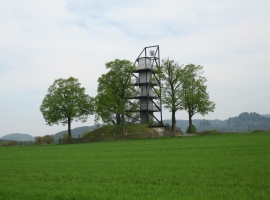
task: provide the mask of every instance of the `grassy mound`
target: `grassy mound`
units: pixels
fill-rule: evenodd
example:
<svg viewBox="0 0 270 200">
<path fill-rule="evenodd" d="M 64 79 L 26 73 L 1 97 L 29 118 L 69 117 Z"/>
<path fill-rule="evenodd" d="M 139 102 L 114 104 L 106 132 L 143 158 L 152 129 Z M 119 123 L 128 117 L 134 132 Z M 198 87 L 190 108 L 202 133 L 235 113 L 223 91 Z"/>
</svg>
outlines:
<svg viewBox="0 0 270 200">
<path fill-rule="evenodd" d="M 104 133 L 104 136 L 113 136 L 115 132 L 115 135 L 122 135 L 122 126 L 120 125 L 107 125 L 94 130 L 88 134 L 83 137 L 93 137 L 102 136 Z M 149 126 L 148 124 L 127 124 L 126 127 L 126 131 L 128 135 L 141 134 L 152 133 L 153 131 Z"/>
</svg>

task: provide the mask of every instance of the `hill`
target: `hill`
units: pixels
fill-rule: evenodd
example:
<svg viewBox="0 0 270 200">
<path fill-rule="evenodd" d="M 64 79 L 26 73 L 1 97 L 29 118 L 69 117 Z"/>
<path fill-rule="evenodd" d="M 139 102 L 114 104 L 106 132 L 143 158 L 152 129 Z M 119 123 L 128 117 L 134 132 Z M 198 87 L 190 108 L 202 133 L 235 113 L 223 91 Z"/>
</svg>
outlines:
<svg viewBox="0 0 270 200">
<path fill-rule="evenodd" d="M 244 132 L 256 130 L 256 129 L 261 130 L 269 130 L 270 128 L 270 114 L 262 115 L 259 114 L 254 112 L 255 113 L 242 112 L 244 113 L 239 114 L 239 116 L 233 117 L 231 117 L 227 120 L 220 120 L 216 119 L 214 120 L 196 119 L 192 120 L 193 124 L 197 128 L 197 132 L 200 132 L 206 130 L 212 130 L 214 129 L 223 132 Z M 182 130 L 184 132 L 185 132 L 188 126 L 188 120 L 176 120 L 176 126 Z M 163 120 L 164 124 L 169 123 L 167 124 L 171 124 L 171 120 Z"/>
<path fill-rule="evenodd" d="M 259 114 L 254 112 L 249 113 L 247 112 L 243 112 L 245 113 L 241 113 L 239 116 L 231 118 L 228 119 L 227 126 L 237 131 L 246 131 L 258 129 L 262 130 L 266 130 L 270 129 L 270 118 L 260 115 Z"/>
<path fill-rule="evenodd" d="M 71 131 L 73 138 L 79 138 L 77 137 L 82 136 L 83 133 L 88 130 L 92 131 L 93 130 L 97 128 L 97 126 L 95 125 L 91 126 L 85 126 L 79 127 L 72 129 L 71 130 Z M 54 138 L 57 139 L 69 131 L 67 130 L 65 130 L 54 134 Z"/>
<path fill-rule="evenodd" d="M 116 135 L 121 135 L 122 133 L 122 126 L 120 125 L 109 125 L 98 128 L 92 131 L 91 134 L 93 137 L 98 136 L 104 135 L 105 136 L 111 136 L 115 134 Z M 127 124 L 126 127 L 126 131 L 128 135 L 139 134 L 152 133 L 153 131 L 152 129 L 148 127 L 148 124 Z M 86 137 L 90 137 L 90 134 L 86 136 Z"/>
<path fill-rule="evenodd" d="M 11 133 L 13 134 L 9 134 L 4 136 L 0 138 L 2 140 L 10 140 L 25 141 L 34 141 L 34 137 L 28 134 L 16 133 Z"/>
</svg>

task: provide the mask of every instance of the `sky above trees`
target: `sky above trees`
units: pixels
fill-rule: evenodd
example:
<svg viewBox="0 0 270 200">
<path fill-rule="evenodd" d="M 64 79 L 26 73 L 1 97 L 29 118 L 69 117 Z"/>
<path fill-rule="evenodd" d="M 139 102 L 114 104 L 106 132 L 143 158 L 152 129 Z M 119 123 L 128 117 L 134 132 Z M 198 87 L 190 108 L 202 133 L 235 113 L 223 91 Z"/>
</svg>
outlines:
<svg viewBox="0 0 270 200">
<path fill-rule="evenodd" d="M 203 66 L 204 74 L 208 81 L 206 83 L 211 100 L 216 104 L 215 112 L 203 117 L 198 115 L 192 119 L 226 119 L 244 112 L 256 112 L 262 114 L 270 114 L 270 83 L 269 79 L 270 69 L 269 65 L 270 61 L 270 1 L 266 0 L 250 1 L 186 1 L 139 1 L 75 1 L 69 0 L 49 1 L 10 1 L 0 0 L 0 118 L 1 126 L 0 137 L 10 133 L 26 133 L 34 136 L 52 134 L 68 128 L 61 125 L 47 126 L 39 109 L 47 90 L 55 79 L 73 77 L 77 78 L 90 96 L 95 96 L 97 92 L 97 79 L 106 72 L 105 63 L 118 59 L 126 59 L 133 62 L 145 46 L 160 45 L 161 58 L 168 57 L 183 65 L 191 63 Z M 92 114 L 86 123 L 74 123 L 73 127 L 93 125 L 95 120 Z M 181 111 L 176 113 L 176 119 L 188 119 L 187 111 Z M 170 119 L 171 115 L 167 110 L 163 110 L 163 119 Z"/>
</svg>

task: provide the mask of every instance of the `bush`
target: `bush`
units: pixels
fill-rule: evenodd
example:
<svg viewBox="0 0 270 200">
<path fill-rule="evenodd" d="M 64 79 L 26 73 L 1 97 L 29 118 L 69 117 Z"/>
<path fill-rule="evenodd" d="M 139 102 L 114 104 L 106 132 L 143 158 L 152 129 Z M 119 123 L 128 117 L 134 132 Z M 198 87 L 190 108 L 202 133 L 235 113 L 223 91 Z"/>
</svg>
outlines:
<svg viewBox="0 0 270 200">
<path fill-rule="evenodd" d="M 19 142 L 15 140 L 9 140 L 11 141 L 6 141 L 1 143 L 0 146 L 15 146 L 19 145 Z"/>
<path fill-rule="evenodd" d="M 196 133 L 196 128 L 193 124 L 192 126 L 192 132 L 193 134 Z M 188 126 L 186 130 L 186 133 L 190 134 L 188 133 L 190 133 L 189 128 L 191 126 Z"/>
<path fill-rule="evenodd" d="M 257 130 L 253 130 L 252 133 L 256 133 L 267 132 L 266 130 L 261 130 L 255 129 Z"/>
<path fill-rule="evenodd" d="M 66 133 L 62 135 L 63 139 L 68 139 L 69 137 L 68 138 L 68 133 Z M 70 138 L 73 138 L 72 134 Z"/>
<path fill-rule="evenodd" d="M 40 144 L 44 143 L 43 142 L 43 137 L 41 136 L 36 136 L 34 142 L 35 145 Z"/>
<path fill-rule="evenodd" d="M 171 132 L 172 128 L 171 124 L 167 123 L 165 125 L 165 129 L 168 130 L 170 130 Z"/>
<path fill-rule="evenodd" d="M 52 144 L 54 141 L 54 137 L 51 135 L 47 135 L 43 136 L 43 143 L 50 144 Z"/>
<path fill-rule="evenodd" d="M 198 135 L 219 135 L 224 134 L 216 130 L 205 130 L 202 132 L 198 133 Z"/>
</svg>

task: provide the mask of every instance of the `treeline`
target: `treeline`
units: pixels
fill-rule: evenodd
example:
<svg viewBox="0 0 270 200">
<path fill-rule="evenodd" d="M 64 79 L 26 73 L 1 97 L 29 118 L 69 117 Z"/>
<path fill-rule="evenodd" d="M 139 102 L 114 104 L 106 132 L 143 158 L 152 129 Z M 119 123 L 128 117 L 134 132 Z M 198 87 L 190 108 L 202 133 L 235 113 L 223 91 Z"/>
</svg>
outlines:
<svg viewBox="0 0 270 200">
<path fill-rule="evenodd" d="M 4 141 L 6 140 L 1 140 L 0 142 L 0 146 L 4 147 L 7 146 L 21 146 L 32 145 L 34 142 L 30 140 L 28 141 L 22 141 L 12 140 Z"/>
<path fill-rule="evenodd" d="M 122 134 L 126 135 L 125 124 L 139 119 L 140 106 L 144 108 L 142 103 L 140 104 L 134 98 L 138 94 L 144 96 L 147 91 L 143 91 L 144 87 L 139 91 L 132 80 L 135 71 L 135 67 L 131 61 L 115 59 L 114 61 L 108 62 L 105 65 L 108 70 L 107 74 L 103 74 L 98 79 L 97 97 L 91 97 L 85 93 L 85 88 L 81 87 L 81 83 L 75 78 L 71 77 L 67 79 L 58 79 L 48 88 L 48 93 L 43 100 L 40 109 L 44 118 L 48 125 L 59 124 L 68 125 L 68 137 L 71 137 L 71 124 L 73 120 L 85 122 L 90 114 L 95 114 L 95 122 L 105 124 L 121 124 L 122 128 Z M 173 133 L 176 131 L 176 112 L 183 110 L 187 111 L 188 115 L 190 133 L 192 133 L 192 117 L 196 114 L 205 115 L 215 110 L 215 103 L 211 101 L 205 84 L 207 79 L 203 76 L 203 66 L 191 64 L 185 65 L 180 65 L 172 59 L 164 58 L 162 62 L 155 67 L 149 75 L 149 80 L 145 80 L 149 84 L 155 87 L 151 95 L 157 96 L 158 100 L 164 105 L 164 108 L 168 109 L 172 114 L 171 124 Z M 150 112 L 146 121 L 151 125 L 164 125 L 162 121 L 160 123 L 155 116 Z M 40 138 L 34 140 L 36 144 L 47 143 Z M 158 106 L 154 101 L 152 110 Z M 157 120 L 157 124 L 152 120 Z M 150 90 L 148 89 L 148 95 Z"/>
</svg>

